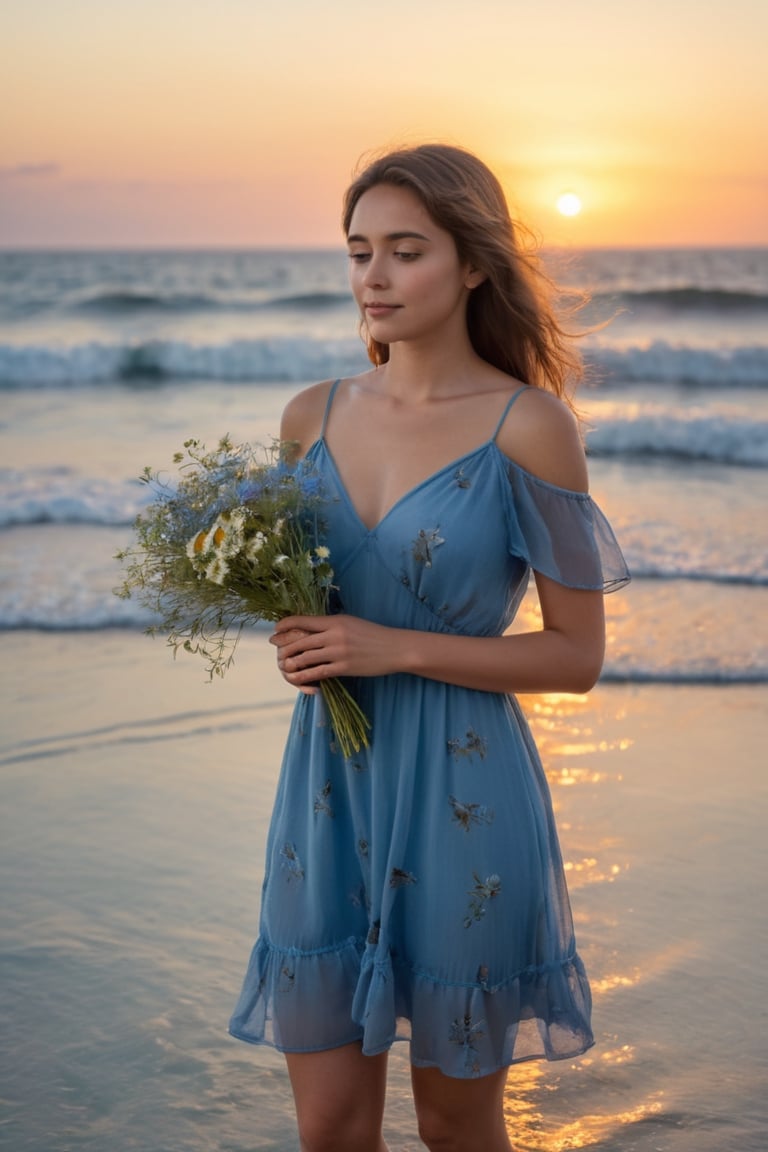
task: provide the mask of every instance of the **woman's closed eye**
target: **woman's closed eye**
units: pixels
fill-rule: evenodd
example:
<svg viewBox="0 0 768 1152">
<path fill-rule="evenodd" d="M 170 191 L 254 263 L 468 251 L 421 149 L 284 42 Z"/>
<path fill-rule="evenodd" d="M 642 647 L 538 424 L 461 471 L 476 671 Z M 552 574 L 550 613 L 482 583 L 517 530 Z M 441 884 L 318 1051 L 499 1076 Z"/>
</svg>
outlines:
<svg viewBox="0 0 768 1152">
<path fill-rule="evenodd" d="M 413 262 L 422 256 L 422 252 L 411 251 L 395 250 L 392 254 L 395 259 L 403 263 Z M 372 253 L 368 251 L 355 251 L 347 253 L 350 261 L 360 264 L 367 262 L 371 259 Z"/>
</svg>

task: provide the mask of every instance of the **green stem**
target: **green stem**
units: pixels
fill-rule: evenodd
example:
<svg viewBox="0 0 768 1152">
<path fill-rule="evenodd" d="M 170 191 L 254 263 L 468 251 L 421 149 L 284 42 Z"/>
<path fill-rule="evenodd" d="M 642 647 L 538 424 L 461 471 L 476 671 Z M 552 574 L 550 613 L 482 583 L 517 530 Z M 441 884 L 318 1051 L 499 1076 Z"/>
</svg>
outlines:
<svg viewBox="0 0 768 1152">
<path fill-rule="evenodd" d="M 360 749 L 369 745 L 368 731 L 372 727 L 362 710 L 344 685 L 337 677 L 320 683 L 321 693 L 327 708 L 334 733 L 344 757 L 348 758 Z"/>
</svg>

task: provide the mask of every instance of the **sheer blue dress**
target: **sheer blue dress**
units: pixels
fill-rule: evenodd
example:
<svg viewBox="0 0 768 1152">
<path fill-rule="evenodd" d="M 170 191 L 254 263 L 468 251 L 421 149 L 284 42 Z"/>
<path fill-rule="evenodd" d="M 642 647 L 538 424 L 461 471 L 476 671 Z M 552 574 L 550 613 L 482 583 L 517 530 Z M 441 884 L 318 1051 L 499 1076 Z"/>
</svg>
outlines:
<svg viewBox="0 0 768 1152">
<path fill-rule="evenodd" d="M 259 931 L 229 1031 L 246 1042 L 271 1044 L 285 1052 L 314 1052 L 360 1041 L 365 1054 L 382 1053 L 397 1039 L 410 1039 L 412 1063 L 462 1078 L 484 1075 L 526 1058 L 572 1058 L 592 1045 L 589 984 L 575 946 L 571 914 L 548 786 L 528 727 L 514 696 L 465 688 L 406 674 L 357 679 L 350 684 L 372 724 L 371 746 L 346 760 L 334 746 L 319 695 L 298 697 L 289 732 L 268 839 Z M 336 384 L 330 392 L 321 435 L 307 453 L 328 495 L 327 539 L 343 611 L 389 626 L 470 636 L 498 636 L 511 624 L 533 569 L 571 588 L 613 590 L 630 578 L 610 526 L 589 496 L 556 487 L 529 474 L 501 453 L 495 437 L 520 391 L 512 396 L 492 437 L 408 491 L 372 530 L 360 521 L 324 438 Z"/>
</svg>

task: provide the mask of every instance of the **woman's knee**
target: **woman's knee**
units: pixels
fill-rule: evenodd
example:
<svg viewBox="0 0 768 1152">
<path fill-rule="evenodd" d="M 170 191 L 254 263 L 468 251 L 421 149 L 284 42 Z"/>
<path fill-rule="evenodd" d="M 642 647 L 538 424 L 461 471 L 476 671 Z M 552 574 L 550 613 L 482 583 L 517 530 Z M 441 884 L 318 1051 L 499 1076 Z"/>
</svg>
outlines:
<svg viewBox="0 0 768 1152">
<path fill-rule="evenodd" d="M 380 1130 L 369 1116 L 336 1116 L 313 1113 L 299 1118 L 299 1132 L 301 1152 L 378 1152 L 381 1140 Z"/>
<path fill-rule="evenodd" d="M 501 1118 L 493 1115 L 461 1119 L 427 1109 L 423 1109 L 418 1112 L 418 1130 L 421 1141 L 430 1152 L 504 1152 L 511 1147 Z"/>
<path fill-rule="evenodd" d="M 287 1062 L 295 1100 L 302 1152 L 381 1152 L 381 1126 L 386 1078 L 386 1056 L 364 1057 L 358 1044 L 321 1053 L 287 1056 Z"/>
<path fill-rule="evenodd" d="M 462 1126 L 457 1127 L 456 1120 L 436 1110 L 422 1106 L 417 1112 L 419 1138 L 430 1152 L 462 1152 L 467 1147 L 464 1142 L 465 1134 Z"/>
<path fill-rule="evenodd" d="M 506 1076 L 505 1071 L 475 1080 L 459 1080 L 445 1076 L 435 1069 L 413 1069 L 413 1084 L 420 1139 L 431 1152 L 504 1152 L 510 1148 L 503 1117 L 503 1093 Z"/>
<path fill-rule="evenodd" d="M 421 1141 L 430 1152 L 452 1152 L 455 1147 L 452 1135 L 445 1132 L 443 1128 L 439 1123 L 435 1124 L 433 1118 L 419 1115 L 418 1120 L 418 1134 Z"/>
</svg>

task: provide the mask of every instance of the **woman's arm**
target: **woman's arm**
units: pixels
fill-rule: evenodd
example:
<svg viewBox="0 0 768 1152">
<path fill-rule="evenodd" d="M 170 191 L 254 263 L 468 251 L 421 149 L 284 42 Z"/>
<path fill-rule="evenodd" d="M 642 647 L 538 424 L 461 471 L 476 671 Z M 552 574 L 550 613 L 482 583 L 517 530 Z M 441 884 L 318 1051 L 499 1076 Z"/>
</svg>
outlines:
<svg viewBox="0 0 768 1152">
<path fill-rule="evenodd" d="M 342 615 L 325 617 L 290 617 L 278 624 L 271 641 L 279 647 L 278 663 L 287 681 L 300 688 L 332 676 L 373 676 L 404 672 L 471 688 L 495 692 L 586 692 L 594 685 L 602 665 L 604 642 L 602 593 L 572 590 L 537 576 L 540 598 L 543 591 L 543 628 L 536 632 L 500 637 L 469 637 L 384 627 L 356 617 Z"/>
<path fill-rule="evenodd" d="M 586 692 L 595 682 L 602 666 L 604 647 L 603 593 L 571 589 L 537 573 L 536 582 L 542 614 L 542 629 L 536 632 L 498 637 L 470 637 L 384 627 L 352 616 L 290 617 L 278 624 L 271 641 L 278 647 L 278 663 L 287 681 L 302 689 L 321 678 L 337 676 L 373 676 L 404 672 L 466 687 L 495 692 Z M 521 396 L 499 437 L 499 446 L 504 453 L 547 482 L 576 491 L 586 490 L 586 464 L 575 421 L 564 405 L 548 394 L 533 390 Z"/>
</svg>

